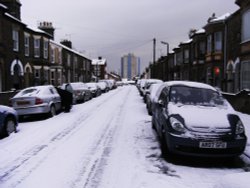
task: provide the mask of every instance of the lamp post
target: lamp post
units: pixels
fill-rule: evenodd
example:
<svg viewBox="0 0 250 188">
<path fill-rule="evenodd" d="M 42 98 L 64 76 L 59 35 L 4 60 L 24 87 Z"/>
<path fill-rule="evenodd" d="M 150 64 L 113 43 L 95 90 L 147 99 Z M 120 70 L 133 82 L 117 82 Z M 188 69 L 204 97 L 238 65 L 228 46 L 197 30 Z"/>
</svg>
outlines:
<svg viewBox="0 0 250 188">
<path fill-rule="evenodd" d="M 167 46 L 167 57 L 169 53 L 169 43 L 167 42 L 161 41 L 161 43 Z"/>
</svg>

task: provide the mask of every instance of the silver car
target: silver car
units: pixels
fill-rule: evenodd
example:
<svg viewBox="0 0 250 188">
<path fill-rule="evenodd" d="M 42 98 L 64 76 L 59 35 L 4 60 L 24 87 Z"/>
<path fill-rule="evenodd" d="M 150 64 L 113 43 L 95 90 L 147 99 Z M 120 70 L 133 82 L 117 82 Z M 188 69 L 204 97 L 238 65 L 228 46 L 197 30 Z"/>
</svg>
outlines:
<svg viewBox="0 0 250 188">
<path fill-rule="evenodd" d="M 61 110 L 61 98 L 54 86 L 50 85 L 45 85 L 47 86 L 36 86 L 27 88 L 22 90 L 18 93 L 10 100 L 11 102 L 12 107 L 17 111 L 19 117 L 21 117 L 31 115 L 42 114 L 46 114 L 52 117 L 52 116 L 56 115 L 57 111 Z"/>
</svg>

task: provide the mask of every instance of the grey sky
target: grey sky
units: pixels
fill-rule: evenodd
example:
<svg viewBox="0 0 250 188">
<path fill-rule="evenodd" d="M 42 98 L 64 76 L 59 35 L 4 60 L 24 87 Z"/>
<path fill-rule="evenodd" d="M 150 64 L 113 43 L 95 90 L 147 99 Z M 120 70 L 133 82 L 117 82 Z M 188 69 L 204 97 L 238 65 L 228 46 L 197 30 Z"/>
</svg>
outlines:
<svg viewBox="0 0 250 188">
<path fill-rule="evenodd" d="M 228 13 L 232 13 L 238 9 L 233 0 L 73 0 L 69 1 L 57 0 L 45 0 L 41 1 L 33 0 L 20 0 L 22 4 L 22 21 L 31 26 L 37 26 L 38 21 L 51 21 L 56 29 L 55 34 L 55 40 L 58 42 L 63 39 L 70 39 L 75 49 L 85 53 L 88 57 L 93 58 L 100 56 L 108 60 L 108 71 L 118 71 L 120 68 L 120 58 L 125 54 L 132 53 L 141 58 L 143 70 L 153 58 L 152 42 L 153 38 L 157 38 L 157 57 L 166 54 L 166 47 L 159 42 L 164 40 L 170 44 L 170 49 L 178 46 L 180 42 L 188 40 L 188 31 L 192 28 L 200 29 L 206 24 L 208 17 L 214 13 L 218 16 Z"/>
</svg>

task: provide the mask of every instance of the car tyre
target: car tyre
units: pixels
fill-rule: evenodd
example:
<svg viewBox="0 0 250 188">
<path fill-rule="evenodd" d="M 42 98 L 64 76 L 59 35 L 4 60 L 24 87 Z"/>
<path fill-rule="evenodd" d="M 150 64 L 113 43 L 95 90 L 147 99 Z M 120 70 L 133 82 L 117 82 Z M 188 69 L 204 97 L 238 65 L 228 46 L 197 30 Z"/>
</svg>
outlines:
<svg viewBox="0 0 250 188">
<path fill-rule="evenodd" d="M 10 135 L 12 132 L 16 132 L 16 122 L 13 117 L 7 117 L 7 119 L 5 120 L 5 124 L 4 128 L 5 126 L 5 131 L 4 136 L 6 136 L 6 137 Z"/>
<path fill-rule="evenodd" d="M 56 110 L 54 105 L 53 104 L 50 108 L 49 117 L 54 117 L 56 114 Z"/>
<path fill-rule="evenodd" d="M 162 154 L 162 157 L 167 159 L 171 159 L 173 156 L 173 155 L 170 151 L 168 147 L 168 145 L 166 141 L 165 135 L 165 131 L 163 129 L 160 138 L 159 136 L 160 142 L 160 146 Z"/>
</svg>

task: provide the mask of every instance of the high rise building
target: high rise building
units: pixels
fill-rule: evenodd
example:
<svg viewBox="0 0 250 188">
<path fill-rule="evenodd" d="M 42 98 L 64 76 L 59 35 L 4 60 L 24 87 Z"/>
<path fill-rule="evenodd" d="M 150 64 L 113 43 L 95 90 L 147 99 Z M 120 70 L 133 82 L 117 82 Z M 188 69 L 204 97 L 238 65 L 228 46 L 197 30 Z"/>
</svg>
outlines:
<svg viewBox="0 0 250 188">
<path fill-rule="evenodd" d="M 121 59 L 121 77 L 130 80 L 140 75 L 140 58 L 137 57 L 133 54 L 129 53 L 128 55 L 124 55 Z"/>
</svg>

